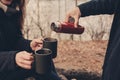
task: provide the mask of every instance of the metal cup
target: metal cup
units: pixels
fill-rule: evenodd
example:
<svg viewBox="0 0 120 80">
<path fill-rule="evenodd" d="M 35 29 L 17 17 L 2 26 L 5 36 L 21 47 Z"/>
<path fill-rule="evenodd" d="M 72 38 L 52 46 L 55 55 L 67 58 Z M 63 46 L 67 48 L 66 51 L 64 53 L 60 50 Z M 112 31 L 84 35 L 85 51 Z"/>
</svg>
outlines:
<svg viewBox="0 0 120 80">
<path fill-rule="evenodd" d="M 52 52 L 52 58 L 55 58 L 57 55 L 57 41 L 58 43 L 57 39 L 53 38 L 45 38 L 43 41 L 43 48 L 47 48 L 51 50 Z"/>
<path fill-rule="evenodd" d="M 43 48 L 35 52 L 35 69 L 38 74 L 45 74 L 51 72 L 51 68 L 52 56 L 52 51 L 51 50 L 46 48 Z"/>
</svg>

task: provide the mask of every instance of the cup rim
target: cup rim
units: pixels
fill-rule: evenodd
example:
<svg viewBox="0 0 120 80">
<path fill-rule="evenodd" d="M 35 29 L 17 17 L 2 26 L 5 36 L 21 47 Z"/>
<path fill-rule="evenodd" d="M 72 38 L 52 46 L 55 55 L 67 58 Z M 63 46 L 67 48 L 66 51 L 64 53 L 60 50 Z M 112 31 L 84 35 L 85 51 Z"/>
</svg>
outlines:
<svg viewBox="0 0 120 80">
<path fill-rule="evenodd" d="M 46 38 L 44 38 L 43 41 L 48 42 L 57 42 L 57 39 L 48 37 Z"/>
<path fill-rule="evenodd" d="M 52 51 L 50 49 L 46 48 L 43 48 L 39 50 L 49 50 L 50 52 L 46 54 L 38 54 L 37 51 L 40 51 L 38 50 L 34 52 L 36 56 L 37 55 L 48 55 L 52 54 Z"/>
</svg>

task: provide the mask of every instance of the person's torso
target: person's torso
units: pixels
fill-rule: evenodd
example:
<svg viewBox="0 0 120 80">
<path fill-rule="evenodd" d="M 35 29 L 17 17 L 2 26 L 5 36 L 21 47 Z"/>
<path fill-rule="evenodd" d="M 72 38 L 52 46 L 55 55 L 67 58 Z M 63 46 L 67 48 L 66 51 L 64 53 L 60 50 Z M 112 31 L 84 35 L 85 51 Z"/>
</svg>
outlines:
<svg viewBox="0 0 120 80">
<path fill-rule="evenodd" d="M 115 14 L 114 18 L 111 30 L 109 42 L 107 51 L 106 54 L 107 52 L 104 66 L 103 70 L 104 68 L 104 72 L 103 75 L 104 73 L 103 80 L 120 80 L 119 73 L 120 75 L 120 6 L 119 4 L 116 8 L 116 10 L 114 16 Z M 119 3 L 120 5 L 120 0 Z"/>
<path fill-rule="evenodd" d="M 17 41 L 18 37 L 22 35 L 20 28 L 19 21 L 18 22 L 19 18 L 19 14 L 16 13 L 16 14 L 9 16 L 7 16 L 1 9 L 0 12 L 0 50 L 4 49 L 2 50 L 6 49 L 6 50 L 10 48 L 12 48 L 12 45 L 13 47 L 16 41 Z"/>
</svg>

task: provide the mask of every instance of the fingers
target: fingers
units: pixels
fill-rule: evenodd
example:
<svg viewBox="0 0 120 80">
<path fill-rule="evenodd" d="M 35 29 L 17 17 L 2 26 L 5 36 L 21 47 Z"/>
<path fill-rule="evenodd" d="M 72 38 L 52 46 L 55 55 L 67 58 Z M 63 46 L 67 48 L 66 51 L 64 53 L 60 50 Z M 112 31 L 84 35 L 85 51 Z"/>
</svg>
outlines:
<svg viewBox="0 0 120 80">
<path fill-rule="evenodd" d="M 78 7 L 77 6 L 74 10 L 76 11 L 74 11 L 75 13 L 74 20 L 75 18 L 74 26 L 77 27 L 78 27 L 79 21 L 79 19 L 81 15 L 81 13 Z"/>
<path fill-rule="evenodd" d="M 31 69 L 32 68 L 31 64 L 32 66 L 32 62 L 24 60 L 23 59 L 20 63 L 19 61 L 19 64 L 22 68 L 27 69 Z"/>
<path fill-rule="evenodd" d="M 17 65 L 22 68 L 27 69 L 31 69 L 33 67 L 31 66 L 34 60 L 34 57 L 32 56 L 33 55 L 25 51 L 20 51 L 22 52 L 17 53 L 15 58 L 16 62 Z"/>
<path fill-rule="evenodd" d="M 70 11 L 66 14 L 65 21 L 65 22 L 69 22 L 69 20 L 71 17 L 74 18 L 74 26 L 77 27 L 79 23 L 79 19 L 81 15 L 80 11 L 78 7 L 76 7 Z"/>
<path fill-rule="evenodd" d="M 70 15 L 71 14 L 67 13 L 65 18 L 65 22 L 69 22 Z"/>
<path fill-rule="evenodd" d="M 74 27 L 76 27 L 76 29 L 79 23 L 79 18 L 77 17 L 75 18 Z"/>
<path fill-rule="evenodd" d="M 32 42 L 33 45 L 35 46 L 39 44 L 43 44 L 43 40 L 41 39 L 34 39 Z"/>
<path fill-rule="evenodd" d="M 34 59 L 32 55 L 32 53 L 29 53 L 25 51 L 24 50 L 21 56 L 22 59 L 27 60 L 33 60 Z"/>
<path fill-rule="evenodd" d="M 40 50 L 43 46 L 44 45 L 38 44 L 37 45 L 35 48 L 35 51 Z"/>
<path fill-rule="evenodd" d="M 76 14 L 74 17 L 74 15 L 68 16 L 70 15 L 66 15 L 65 22 L 75 23 L 74 24 L 74 26 L 77 27 L 79 20 L 78 16 Z M 71 16 L 72 16 L 72 17 L 74 20 L 74 21 L 72 20 L 71 22 L 70 20 Z"/>
<path fill-rule="evenodd" d="M 31 43 L 30 42 L 30 46 L 34 52 L 35 51 L 41 49 L 43 46 L 43 39 L 39 38 L 37 39 L 33 39 Z"/>
</svg>

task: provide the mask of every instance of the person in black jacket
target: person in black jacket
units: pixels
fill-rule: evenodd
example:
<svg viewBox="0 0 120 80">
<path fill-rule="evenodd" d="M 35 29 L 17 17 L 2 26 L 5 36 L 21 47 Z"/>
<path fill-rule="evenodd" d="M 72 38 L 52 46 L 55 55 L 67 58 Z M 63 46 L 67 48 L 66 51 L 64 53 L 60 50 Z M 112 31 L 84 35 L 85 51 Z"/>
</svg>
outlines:
<svg viewBox="0 0 120 80">
<path fill-rule="evenodd" d="M 114 17 L 111 30 L 110 35 L 109 41 L 107 49 L 105 58 L 103 68 L 102 80 L 120 80 L 120 0 L 93 0 L 89 1 L 80 5 L 79 5 L 67 13 L 65 21 L 68 22 L 70 17 L 73 17 L 75 20 L 74 24 L 76 28 L 77 26 L 79 22 L 80 21 L 78 21 L 80 17 L 83 17 L 92 15 L 107 14 L 114 14 Z"/>
<path fill-rule="evenodd" d="M 53 63 L 52 66 L 53 70 L 50 74 L 40 75 L 37 74 L 32 67 L 33 67 L 32 65 L 34 61 L 33 53 L 31 53 L 42 48 L 42 43 L 43 43 L 41 39 L 36 39 L 30 40 L 24 39 L 22 33 L 24 18 L 24 12 L 25 0 L 0 0 L 0 80 L 24 80 L 25 78 L 30 77 L 32 76 L 36 78 L 36 80 L 59 80 L 59 78 L 56 72 Z"/>
</svg>

